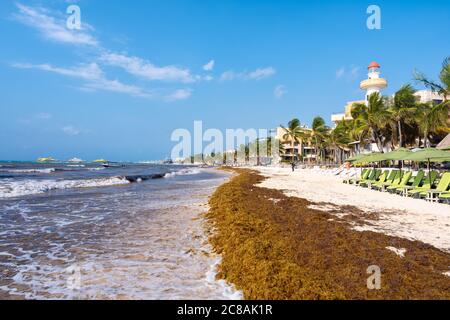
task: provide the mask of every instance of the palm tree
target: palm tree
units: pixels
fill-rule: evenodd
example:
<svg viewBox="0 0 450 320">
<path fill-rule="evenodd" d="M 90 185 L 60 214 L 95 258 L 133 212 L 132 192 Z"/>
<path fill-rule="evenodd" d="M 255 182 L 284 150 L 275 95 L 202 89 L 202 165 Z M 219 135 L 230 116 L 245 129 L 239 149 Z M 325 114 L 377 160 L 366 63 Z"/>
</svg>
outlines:
<svg viewBox="0 0 450 320">
<path fill-rule="evenodd" d="M 370 135 L 370 134 L 369 130 L 364 122 L 357 118 L 352 120 L 348 121 L 345 122 L 346 132 L 348 133 L 349 137 L 352 141 L 359 141 L 360 146 L 364 148 L 365 145 Z"/>
<path fill-rule="evenodd" d="M 357 103 L 353 105 L 352 114 L 354 119 L 358 120 L 362 127 L 366 130 L 371 134 L 373 140 L 377 144 L 379 151 L 383 153 L 384 141 L 381 130 L 386 128 L 390 118 L 390 114 L 385 102 L 384 98 L 380 96 L 380 94 L 376 92 L 369 96 L 368 104 Z"/>
<path fill-rule="evenodd" d="M 427 104 L 420 104 L 418 107 L 416 117 L 420 132 L 422 133 L 425 147 L 430 147 L 430 134 L 435 133 L 446 128 L 447 128 L 448 118 L 448 107 L 443 103 L 434 106 L 431 102 Z"/>
<path fill-rule="evenodd" d="M 326 124 L 323 118 L 318 116 L 313 119 L 312 126 L 311 130 L 308 132 L 307 137 L 308 135 L 308 140 L 313 144 L 315 151 L 316 159 L 316 163 L 317 161 L 317 157 L 322 158 L 322 153 L 323 145 L 326 139 L 326 137 L 330 129 Z"/>
<path fill-rule="evenodd" d="M 300 141 L 304 136 L 304 132 L 302 128 L 301 129 L 301 124 L 299 120 L 295 118 L 289 122 L 287 128 L 281 125 L 285 132 L 283 136 L 283 140 L 292 142 L 291 143 L 292 155 L 294 162 L 296 160 L 295 149 L 295 143 L 300 143 Z"/>
<path fill-rule="evenodd" d="M 334 162 L 341 164 L 343 159 L 343 150 L 347 149 L 348 145 L 351 141 L 349 132 L 349 128 L 346 121 L 342 121 L 332 130 L 329 133 L 326 138 L 326 144 L 330 146 L 333 150 Z"/>
<path fill-rule="evenodd" d="M 406 123 L 411 124 L 413 119 L 413 116 L 416 110 L 416 102 L 414 94 L 415 92 L 414 88 L 408 84 L 401 87 L 395 94 L 393 103 L 390 108 L 391 117 L 397 130 L 398 137 L 399 143 L 399 147 L 403 147 L 404 142 L 403 125 Z"/>
<path fill-rule="evenodd" d="M 443 96 L 444 100 L 443 103 L 448 106 L 449 102 L 448 98 L 450 95 L 450 57 L 447 57 L 442 64 L 442 69 L 440 73 L 439 77 L 441 84 L 427 78 L 424 74 L 416 71 L 414 75 L 415 79 L 420 82 L 428 88 L 435 92 L 436 92 Z"/>
</svg>

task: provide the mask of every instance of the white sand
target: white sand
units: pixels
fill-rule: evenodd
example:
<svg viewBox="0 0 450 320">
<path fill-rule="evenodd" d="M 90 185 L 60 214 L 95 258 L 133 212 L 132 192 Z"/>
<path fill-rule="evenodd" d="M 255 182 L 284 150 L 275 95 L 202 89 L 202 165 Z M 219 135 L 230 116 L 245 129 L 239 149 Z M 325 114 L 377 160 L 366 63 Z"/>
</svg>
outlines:
<svg viewBox="0 0 450 320">
<path fill-rule="evenodd" d="M 450 206 L 445 204 L 431 203 L 419 199 L 405 198 L 398 195 L 380 192 L 342 183 L 342 178 L 309 170 L 298 170 L 293 173 L 287 168 L 278 168 L 266 167 L 260 168 L 252 167 L 251 169 L 257 170 L 268 178 L 260 185 L 263 187 L 283 190 L 286 195 L 302 198 L 316 203 L 312 208 L 330 211 L 334 206 L 319 204 L 324 202 L 339 206 L 350 205 L 369 213 L 379 213 L 379 219 L 371 220 L 363 215 L 368 224 L 354 226 L 355 230 L 363 231 L 368 230 L 408 239 L 422 241 L 450 253 Z"/>
<path fill-rule="evenodd" d="M 393 252 L 399 256 L 403 258 L 404 257 L 407 250 L 404 248 L 397 248 L 389 246 L 385 248 Z"/>
</svg>

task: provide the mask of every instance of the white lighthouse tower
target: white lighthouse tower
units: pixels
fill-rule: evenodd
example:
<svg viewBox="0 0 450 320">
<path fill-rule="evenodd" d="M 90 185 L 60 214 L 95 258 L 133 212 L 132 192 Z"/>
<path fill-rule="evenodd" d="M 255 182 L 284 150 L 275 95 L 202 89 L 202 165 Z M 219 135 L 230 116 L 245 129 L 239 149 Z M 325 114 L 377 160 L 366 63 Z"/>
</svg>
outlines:
<svg viewBox="0 0 450 320">
<path fill-rule="evenodd" d="M 360 87 L 361 89 L 366 91 L 366 95 L 365 98 L 366 104 L 368 104 L 368 100 L 371 94 L 376 93 L 380 93 L 382 89 L 386 88 L 388 84 L 387 83 L 386 79 L 380 77 L 380 65 L 376 62 L 372 62 L 368 67 L 368 79 L 361 82 Z"/>
</svg>

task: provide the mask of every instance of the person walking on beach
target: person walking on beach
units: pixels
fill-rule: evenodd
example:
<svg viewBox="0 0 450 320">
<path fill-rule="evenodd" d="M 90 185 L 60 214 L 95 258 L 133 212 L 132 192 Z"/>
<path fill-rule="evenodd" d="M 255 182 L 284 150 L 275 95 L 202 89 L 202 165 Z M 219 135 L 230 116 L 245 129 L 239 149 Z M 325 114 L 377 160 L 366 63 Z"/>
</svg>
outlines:
<svg viewBox="0 0 450 320">
<path fill-rule="evenodd" d="M 295 169 L 296 165 L 294 161 L 291 162 L 292 172 L 295 172 Z"/>
</svg>

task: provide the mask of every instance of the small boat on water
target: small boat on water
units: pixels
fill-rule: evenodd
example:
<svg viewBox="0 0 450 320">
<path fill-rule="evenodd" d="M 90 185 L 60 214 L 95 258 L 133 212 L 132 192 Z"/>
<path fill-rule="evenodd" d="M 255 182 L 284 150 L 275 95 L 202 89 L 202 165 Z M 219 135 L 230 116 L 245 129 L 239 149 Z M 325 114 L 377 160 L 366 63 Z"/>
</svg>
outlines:
<svg viewBox="0 0 450 320">
<path fill-rule="evenodd" d="M 117 163 L 105 162 L 107 163 L 102 163 L 102 166 L 106 168 L 111 168 L 124 167 L 124 165 L 122 164 Z"/>
<path fill-rule="evenodd" d="M 37 162 L 42 163 L 53 162 L 57 160 L 51 157 L 41 157 L 43 158 L 39 158 L 38 157 Z"/>
<path fill-rule="evenodd" d="M 94 160 L 93 163 L 107 163 L 110 161 L 103 159 L 96 159 L 98 160 Z"/>
<path fill-rule="evenodd" d="M 75 157 L 76 158 L 73 158 L 67 161 L 70 163 L 80 163 L 84 162 L 83 160 Z"/>
</svg>

